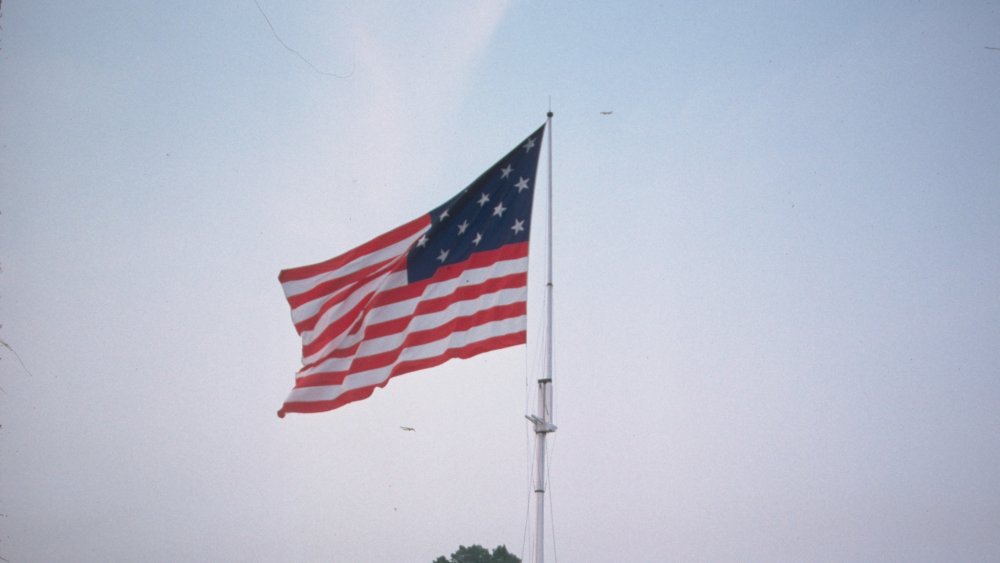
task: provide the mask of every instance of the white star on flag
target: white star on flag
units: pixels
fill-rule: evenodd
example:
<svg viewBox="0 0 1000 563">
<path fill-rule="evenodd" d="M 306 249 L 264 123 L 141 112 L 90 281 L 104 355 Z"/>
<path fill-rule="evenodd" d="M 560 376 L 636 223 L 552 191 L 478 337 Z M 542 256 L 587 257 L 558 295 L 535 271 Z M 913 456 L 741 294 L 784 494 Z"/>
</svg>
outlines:
<svg viewBox="0 0 1000 563">
<path fill-rule="evenodd" d="M 437 259 L 438 260 L 443 263 L 446 259 L 449 253 L 449 251 L 444 249 L 442 249 Z"/>
<path fill-rule="evenodd" d="M 490 200 L 489 196 L 485 193 L 483 193 L 480 198 L 478 202 L 481 207 L 483 206 L 490 201 Z"/>
<path fill-rule="evenodd" d="M 502 217 L 502 216 L 505 210 L 506 212 L 506 207 L 504 207 L 502 202 L 501 202 L 494 208 L 493 215 L 496 216 Z"/>
<path fill-rule="evenodd" d="M 529 138 L 527 142 L 523 145 L 523 148 L 525 148 L 526 153 L 531 151 L 530 150 L 535 146 L 535 141 L 533 138 Z"/>
<path fill-rule="evenodd" d="M 461 235 L 466 231 L 469 226 L 469 222 L 467 221 L 462 221 L 464 222 L 459 225 L 458 226 L 458 234 Z"/>
<path fill-rule="evenodd" d="M 513 170 L 513 168 L 509 163 L 505 168 L 501 169 L 502 174 L 501 178 L 506 179 L 510 174 Z"/>
<path fill-rule="evenodd" d="M 515 234 L 519 234 L 520 232 L 524 231 L 524 221 L 522 220 L 515 220 L 514 225 L 511 227 Z"/>
<path fill-rule="evenodd" d="M 528 183 L 529 179 L 528 178 L 520 177 L 519 181 L 515 185 L 519 193 L 525 189 L 529 189 Z"/>
</svg>

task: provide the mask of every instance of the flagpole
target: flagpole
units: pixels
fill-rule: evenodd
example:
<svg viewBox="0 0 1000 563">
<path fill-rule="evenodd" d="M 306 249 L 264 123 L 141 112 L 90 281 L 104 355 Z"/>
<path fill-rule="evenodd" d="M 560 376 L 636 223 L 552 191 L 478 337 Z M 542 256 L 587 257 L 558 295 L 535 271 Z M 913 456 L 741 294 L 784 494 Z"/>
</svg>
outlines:
<svg viewBox="0 0 1000 563">
<path fill-rule="evenodd" d="M 551 126 L 553 114 L 550 110 L 547 114 L 546 128 L 548 136 L 548 178 L 547 235 L 546 312 L 545 349 L 546 363 L 545 376 L 538 380 L 538 410 L 536 415 L 528 415 L 527 418 L 534 423 L 536 438 L 535 510 L 535 535 L 532 563 L 544 563 L 544 504 L 545 482 L 545 457 L 546 435 L 555 431 L 557 427 L 552 422 L 551 404 L 552 394 L 552 323 L 553 315 L 552 218 L 553 214 L 552 165 L 552 133 Z"/>
</svg>

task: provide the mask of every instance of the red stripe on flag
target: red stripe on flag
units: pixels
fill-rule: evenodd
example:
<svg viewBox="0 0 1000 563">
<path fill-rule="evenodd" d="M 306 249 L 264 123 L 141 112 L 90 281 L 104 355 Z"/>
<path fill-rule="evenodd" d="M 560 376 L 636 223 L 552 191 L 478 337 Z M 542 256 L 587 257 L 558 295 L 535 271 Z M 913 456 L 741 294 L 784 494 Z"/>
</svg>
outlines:
<svg viewBox="0 0 1000 563">
<path fill-rule="evenodd" d="M 407 373 L 439 365 L 451 359 L 468 359 L 484 352 L 522 344 L 526 344 L 526 330 L 515 333 L 507 334 L 476 342 L 464 347 L 451 349 L 445 354 L 429 358 L 398 363 L 393 370 L 393 377 Z"/>
<path fill-rule="evenodd" d="M 479 341 L 461 348 L 450 349 L 447 353 L 430 358 L 400 363 L 392 370 L 392 374 L 385 380 L 378 384 L 347 391 L 339 395 L 335 399 L 324 401 L 294 402 L 286 402 L 278 413 L 281 418 L 288 413 L 315 413 L 328 411 L 370 397 L 376 388 L 385 387 L 391 379 L 403 374 L 436 366 L 442 364 L 451 359 L 467 359 L 482 353 L 526 343 L 526 330 Z"/>
<path fill-rule="evenodd" d="M 369 294 L 350 310 L 340 317 L 322 329 L 312 342 L 308 344 L 303 344 L 303 357 L 307 357 L 312 355 L 319 351 L 337 336 L 352 328 L 357 328 L 357 322 L 369 308 L 369 304 L 372 299 L 374 294 Z"/>
<path fill-rule="evenodd" d="M 529 248 L 528 243 L 512 243 L 492 251 L 478 252 L 471 255 L 468 260 L 458 263 L 440 267 L 431 278 L 379 292 L 377 299 L 371 303 L 373 307 L 397 302 L 417 297 L 423 294 L 427 287 L 432 284 L 454 279 L 459 277 L 468 270 L 483 268 L 494 265 L 502 261 L 527 257 Z"/>
<path fill-rule="evenodd" d="M 384 274 L 387 266 L 400 260 L 404 255 L 395 257 L 372 264 L 349 274 L 319 283 L 307 291 L 287 297 L 288 303 L 293 309 L 311 301 L 336 294 L 337 299 L 333 300 L 333 304 L 340 301 L 350 295 L 349 291 L 339 292 L 349 286 L 359 284 Z"/>
<path fill-rule="evenodd" d="M 366 328 L 364 333 L 365 339 L 377 338 L 402 332 L 408 327 L 413 317 L 444 310 L 449 306 L 462 301 L 469 300 L 504 289 L 509 289 L 526 286 L 527 278 L 527 273 L 519 273 L 491 279 L 484 283 L 471 286 L 464 286 L 457 288 L 455 292 L 449 295 L 420 302 L 416 307 L 413 315 L 370 325 Z"/>
<path fill-rule="evenodd" d="M 421 230 L 430 225 L 430 216 L 423 215 L 418 218 L 376 237 L 365 243 L 343 254 L 325 261 L 311 265 L 287 269 L 280 272 L 278 281 L 282 283 L 306 279 L 333 271 L 359 258 L 406 239 L 413 236 Z"/>
<path fill-rule="evenodd" d="M 295 388 L 329 385 L 338 385 L 343 383 L 345 377 L 355 373 L 373 370 L 393 365 L 397 362 L 404 351 L 409 348 L 446 339 L 452 334 L 491 322 L 526 315 L 526 303 L 522 301 L 483 310 L 467 315 L 456 317 L 437 327 L 412 332 L 407 335 L 401 345 L 394 349 L 368 356 L 357 357 L 351 363 L 349 368 L 341 371 L 317 373 L 296 379 Z"/>
<path fill-rule="evenodd" d="M 527 257 L 528 243 L 520 243 L 505 246 L 493 251 L 474 254 L 466 261 L 440 268 L 432 278 L 383 291 L 375 290 L 359 298 L 359 303 L 335 319 L 327 321 L 327 326 L 317 330 L 317 320 L 320 314 L 295 326 L 299 330 L 301 326 L 300 334 L 306 330 L 317 332 L 302 344 L 302 358 L 308 358 L 317 353 L 374 309 L 388 305 L 419 297 L 432 285 L 458 278 L 468 270 L 488 267 L 503 261 Z M 461 300 L 448 296 L 427 301 L 439 301 L 446 307 L 448 303 Z M 472 298 L 471 293 L 474 289 L 457 289 L 470 295 L 464 299 Z M 520 285 L 526 285 L 527 279 L 525 271 Z M 358 325 L 350 332 L 354 333 L 362 327 Z M 369 338 L 366 331 L 365 338 Z M 508 285 L 504 287 L 515 287 Z"/>
</svg>

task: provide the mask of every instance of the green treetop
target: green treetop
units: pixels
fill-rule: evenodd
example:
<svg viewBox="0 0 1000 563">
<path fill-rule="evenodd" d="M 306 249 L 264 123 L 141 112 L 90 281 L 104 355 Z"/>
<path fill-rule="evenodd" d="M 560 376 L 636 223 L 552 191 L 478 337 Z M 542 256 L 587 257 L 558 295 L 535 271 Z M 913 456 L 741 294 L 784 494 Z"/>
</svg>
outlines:
<svg viewBox="0 0 1000 563">
<path fill-rule="evenodd" d="M 433 563 L 521 563 L 521 559 L 509 552 L 504 545 L 500 545 L 493 550 L 492 554 L 485 548 L 479 545 L 475 544 L 467 547 L 462 545 L 448 558 L 441 556 L 434 560 Z"/>
</svg>

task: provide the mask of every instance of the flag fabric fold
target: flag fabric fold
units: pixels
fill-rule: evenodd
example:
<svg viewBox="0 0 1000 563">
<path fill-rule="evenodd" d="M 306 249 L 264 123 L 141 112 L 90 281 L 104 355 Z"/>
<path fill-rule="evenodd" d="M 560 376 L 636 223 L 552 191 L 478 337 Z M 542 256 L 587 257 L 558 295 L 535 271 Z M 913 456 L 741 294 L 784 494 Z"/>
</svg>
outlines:
<svg viewBox="0 0 1000 563">
<path fill-rule="evenodd" d="M 544 124 L 452 199 L 424 215 L 387 232 L 339 256 L 313 265 L 283 270 L 278 277 L 291 310 L 292 321 L 302 340 L 302 366 L 296 375 L 295 385 L 278 414 L 323 412 L 369 397 L 377 387 L 384 387 L 392 377 L 442 364 L 452 358 L 467 358 L 496 349 L 522 344 L 526 342 L 528 249 L 535 178 L 544 128 Z"/>
</svg>

